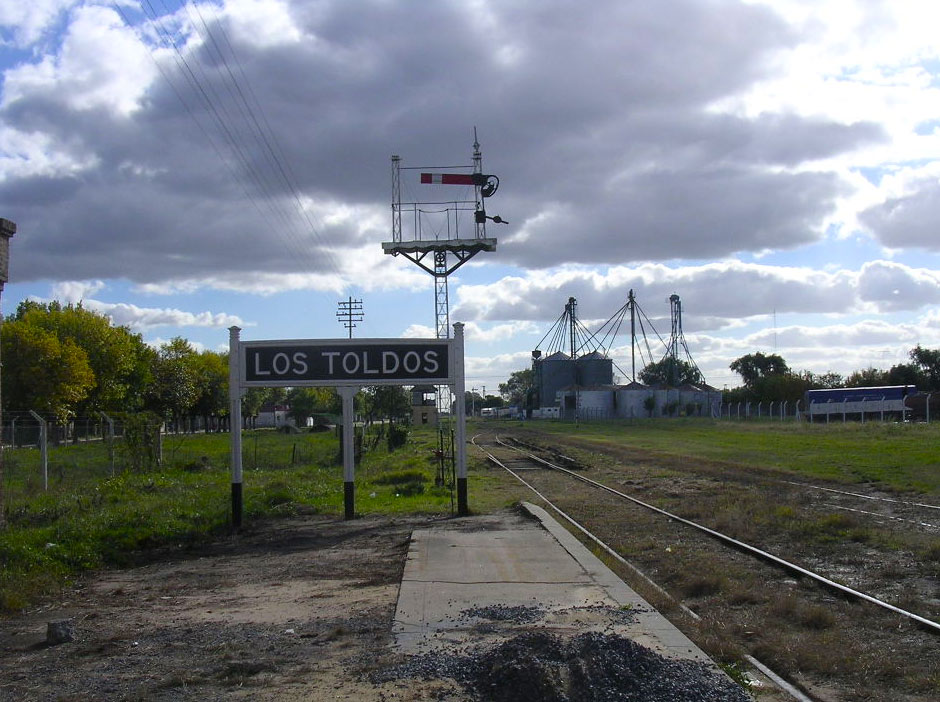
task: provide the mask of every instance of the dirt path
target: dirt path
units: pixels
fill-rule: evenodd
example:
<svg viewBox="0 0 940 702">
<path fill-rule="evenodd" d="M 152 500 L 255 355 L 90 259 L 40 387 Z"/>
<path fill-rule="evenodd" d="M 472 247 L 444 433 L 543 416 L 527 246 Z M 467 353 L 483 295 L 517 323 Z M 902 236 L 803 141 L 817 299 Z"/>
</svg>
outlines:
<svg viewBox="0 0 940 702">
<path fill-rule="evenodd" d="M 372 669 L 397 662 L 387 643 L 411 529 L 429 524 L 428 518 L 390 519 L 365 518 L 350 522 L 317 516 L 255 525 L 241 535 L 229 537 L 214 545 L 128 570 L 104 572 L 88 579 L 42 608 L 0 622 L 0 700 L 66 700 L 299 699 L 413 700 L 436 699 L 434 685 L 416 691 L 413 681 L 394 681 L 375 686 L 364 677 Z M 55 646 L 46 645 L 47 622 L 71 619 L 75 640 Z"/>
</svg>

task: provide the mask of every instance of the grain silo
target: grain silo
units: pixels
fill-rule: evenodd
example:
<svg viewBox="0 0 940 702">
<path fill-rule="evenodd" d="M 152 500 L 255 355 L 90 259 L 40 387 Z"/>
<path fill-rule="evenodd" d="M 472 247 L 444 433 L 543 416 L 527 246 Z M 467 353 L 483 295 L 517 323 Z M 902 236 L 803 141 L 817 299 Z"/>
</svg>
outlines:
<svg viewBox="0 0 940 702">
<path fill-rule="evenodd" d="M 539 394 L 538 406 L 556 406 L 556 395 L 559 390 L 577 383 L 576 365 L 568 355 L 559 351 L 543 358 L 533 358 L 536 371 L 536 382 Z"/>
<path fill-rule="evenodd" d="M 577 367 L 577 384 L 585 387 L 608 386 L 613 384 L 613 361 L 602 353 L 595 350 L 576 359 L 575 363 Z"/>
</svg>

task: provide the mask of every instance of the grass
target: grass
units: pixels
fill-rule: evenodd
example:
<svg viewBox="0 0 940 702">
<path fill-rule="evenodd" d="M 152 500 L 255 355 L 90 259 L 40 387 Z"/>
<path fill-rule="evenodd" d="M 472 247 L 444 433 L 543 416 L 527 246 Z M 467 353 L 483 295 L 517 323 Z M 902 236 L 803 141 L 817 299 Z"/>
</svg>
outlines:
<svg viewBox="0 0 940 702">
<path fill-rule="evenodd" d="M 160 469 L 138 472 L 124 471 L 118 462 L 112 477 L 106 447 L 100 443 L 50 449 L 49 490 L 44 490 L 36 449 L 5 450 L 6 528 L 0 531 L 0 611 L 19 610 L 51 594 L 81 572 L 105 566 L 124 566 L 147 558 L 156 549 L 179 548 L 206 541 L 230 530 L 231 483 L 228 434 L 167 437 L 164 443 L 164 461 Z M 254 520 L 305 513 L 343 514 L 343 483 L 337 439 L 333 433 L 293 434 L 260 431 L 245 433 L 243 441 L 244 519 L 248 529 Z M 435 485 L 436 465 L 432 457 L 438 441 L 433 429 L 422 428 L 414 430 L 406 445 L 389 454 L 382 441 L 363 455 L 356 471 L 356 511 L 365 514 L 423 513 L 448 514 L 453 506 L 450 488 Z"/>
<path fill-rule="evenodd" d="M 37 449 L 4 450 L 7 527 L 0 532 L 0 611 L 21 609 L 54 591 L 82 571 L 109 565 L 125 565 L 145 557 L 154 549 L 183 547 L 210 539 L 230 530 L 230 495 L 229 434 L 166 436 L 163 447 L 164 462 L 157 471 L 125 472 L 120 447 L 114 452 L 114 466 L 102 441 L 50 449 L 47 491 L 44 487 Z M 671 456 L 698 457 L 787 472 L 802 480 L 873 481 L 888 489 L 940 493 L 937 446 L 940 425 L 747 423 L 691 420 L 581 423 L 538 422 L 538 429 L 547 434 L 557 433 L 602 447 L 612 446 Z M 245 524 L 249 527 L 253 520 L 311 512 L 343 514 L 343 487 L 337 436 L 332 433 L 281 434 L 273 431 L 245 432 L 243 442 Z M 383 441 L 363 441 L 376 447 L 364 453 L 356 472 L 356 510 L 361 514 L 450 513 L 455 505 L 449 485 L 437 485 L 436 431 L 428 427 L 414 427 L 406 445 L 389 454 Z M 470 507 L 475 512 L 491 511 L 530 497 L 522 486 L 508 487 L 503 475 L 469 449 Z M 810 524 L 779 507 L 764 519 L 788 523 L 800 536 L 820 543 L 838 539 L 868 540 L 870 535 L 844 515 L 832 515 Z M 920 555 L 930 562 L 940 559 L 935 542 L 925 544 Z M 520 423 L 500 422 L 509 431 Z"/>
<path fill-rule="evenodd" d="M 763 421 L 743 422 L 701 419 L 639 420 L 613 422 L 593 422 L 576 425 L 572 422 L 539 422 L 538 427 L 541 432 L 573 436 L 600 446 L 609 445 L 640 449 L 655 454 L 700 458 L 775 469 L 793 474 L 794 479 L 820 479 L 851 483 L 873 482 L 889 489 L 935 494 L 940 493 L 940 453 L 936 448 L 940 440 L 940 424 L 903 424 L 878 422 L 817 424 Z"/>
</svg>

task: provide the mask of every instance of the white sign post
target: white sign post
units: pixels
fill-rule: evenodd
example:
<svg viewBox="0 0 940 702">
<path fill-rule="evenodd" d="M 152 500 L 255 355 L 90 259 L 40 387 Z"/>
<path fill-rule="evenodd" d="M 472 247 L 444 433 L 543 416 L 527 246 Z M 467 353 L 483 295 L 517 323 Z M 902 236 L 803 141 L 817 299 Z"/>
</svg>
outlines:
<svg viewBox="0 0 940 702">
<path fill-rule="evenodd" d="M 243 513 L 241 437 L 241 398 L 247 387 L 336 387 L 343 400 L 344 511 L 346 520 L 354 518 L 354 462 L 353 397 L 362 386 L 430 384 L 451 386 L 456 393 L 457 489 L 458 514 L 468 514 L 464 402 L 464 349 L 463 324 L 457 322 L 453 339 L 358 339 L 241 341 L 239 327 L 230 327 L 229 387 L 230 391 L 232 489 L 232 520 L 234 528 L 240 528 Z"/>
</svg>

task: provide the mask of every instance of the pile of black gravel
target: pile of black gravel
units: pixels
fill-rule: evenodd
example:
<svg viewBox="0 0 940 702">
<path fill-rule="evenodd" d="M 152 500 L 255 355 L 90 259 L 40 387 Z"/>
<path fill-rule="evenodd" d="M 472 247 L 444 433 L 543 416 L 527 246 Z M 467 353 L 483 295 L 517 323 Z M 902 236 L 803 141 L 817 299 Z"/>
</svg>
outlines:
<svg viewBox="0 0 940 702">
<path fill-rule="evenodd" d="M 375 683 L 404 678 L 431 679 L 449 678 L 457 681 L 476 699 L 497 702 L 748 702 L 752 699 L 743 689 L 705 663 L 668 659 L 622 636 L 590 633 L 567 639 L 542 632 L 527 632 L 495 646 L 470 652 L 464 655 L 426 654 L 372 676 Z"/>
<path fill-rule="evenodd" d="M 497 604 L 467 609 L 460 612 L 460 616 L 464 618 L 471 617 L 495 621 L 518 623 L 531 623 L 542 619 L 545 615 L 545 610 L 539 607 L 520 605 L 501 605 Z"/>
</svg>

